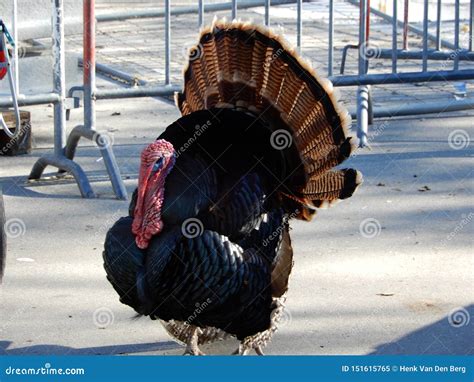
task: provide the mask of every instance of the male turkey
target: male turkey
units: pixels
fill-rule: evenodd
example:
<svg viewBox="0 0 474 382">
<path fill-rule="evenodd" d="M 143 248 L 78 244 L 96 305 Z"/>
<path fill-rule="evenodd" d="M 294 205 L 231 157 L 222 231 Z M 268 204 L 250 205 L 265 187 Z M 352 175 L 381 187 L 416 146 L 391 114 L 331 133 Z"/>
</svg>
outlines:
<svg viewBox="0 0 474 382">
<path fill-rule="evenodd" d="M 120 296 L 120 300 L 141 314 L 161 320 L 170 334 L 187 345 L 185 354 L 202 354 L 197 345 L 234 335 L 242 343 L 236 353 L 246 354 L 253 348 L 259 355 L 274 332 L 281 314 L 293 260 L 288 221 L 293 218 L 310 220 L 318 206 L 350 197 L 360 182 L 360 174 L 352 169 L 332 169 L 350 156 L 353 142 L 348 135 L 349 115 L 336 101 L 330 82 L 322 79 L 280 38 L 263 27 L 237 22 L 217 21 L 201 33 L 198 45 L 191 50 L 188 65 L 184 73 L 184 91 L 175 97 L 182 116 L 142 152 L 138 187 L 133 196 L 128 216 L 120 219 L 108 232 L 103 256 L 107 277 Z"/>
</svg>

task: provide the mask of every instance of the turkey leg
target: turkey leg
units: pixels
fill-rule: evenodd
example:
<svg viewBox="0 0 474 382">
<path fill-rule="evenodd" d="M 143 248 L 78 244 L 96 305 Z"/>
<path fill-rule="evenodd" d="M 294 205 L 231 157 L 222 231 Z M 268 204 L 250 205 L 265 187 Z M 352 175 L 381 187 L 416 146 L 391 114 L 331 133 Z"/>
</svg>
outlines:
<svg viewBox="0 0 474 382">
<path fill-rule="evenodd" d="M 198 327 L 194 327 L 194 328 L 188 338 L 188 339 L 185 351 L 182 355 L 205 355 L 205 353 L 204 353 L 199 349 L 198 344 L 199 335 L 202 334 L 202 330 Z"/>
</svg>

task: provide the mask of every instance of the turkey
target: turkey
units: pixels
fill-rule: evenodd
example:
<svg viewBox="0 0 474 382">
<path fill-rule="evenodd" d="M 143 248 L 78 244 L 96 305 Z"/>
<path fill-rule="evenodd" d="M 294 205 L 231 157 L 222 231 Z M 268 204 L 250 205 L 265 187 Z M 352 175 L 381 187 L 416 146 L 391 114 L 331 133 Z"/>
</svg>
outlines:
<svg viewBox="0 0 474 382">
<path fill-rule="evenodd" d="M 361 175 L 354 169 L 333 169 L 350 156 L 354 143 L 348 132 L 350 117 L 337 102 L 330 82 L 321 78 L 282 39 L 263 27 L 241 22 L 214 21 L 212 25 L 202 31 L 197 45 L 190 51 L 189 62 L 184 71 L 184 91 L 176 95 L 176 103 L 182 115 L 142 152 L 138 184 L 130 202 L 129 215 L 118 220 L 107 234 L 103 256 L 107 277 L 122 301 L 139 313 L 161 321 L 170 335 L 187 346 L 184 354 L 201 355 L 200 345 L 228 337 L 236 337 L 241 343 L 235 354 L 247 354 L 252 350 L 261 355 L 277 328 L 283 310 L 293 259 L 289 223 L 293 219 L 310 220 L 318 208 L 351 196 L 361 181 Z"/>
</svg>

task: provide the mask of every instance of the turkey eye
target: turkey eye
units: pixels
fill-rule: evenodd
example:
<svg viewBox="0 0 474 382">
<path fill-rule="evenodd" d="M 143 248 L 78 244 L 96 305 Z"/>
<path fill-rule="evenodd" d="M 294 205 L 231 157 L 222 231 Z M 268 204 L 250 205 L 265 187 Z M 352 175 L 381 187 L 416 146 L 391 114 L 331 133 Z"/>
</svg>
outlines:
<svg viewBox="0 0 474 382">
<path fill-rule="evenodd" d="M 160 157 L 155 163 L 152 170 L 152 175 L 153 175 L 162 167 L 163 163 L 163 157 Z"/>
</svg>

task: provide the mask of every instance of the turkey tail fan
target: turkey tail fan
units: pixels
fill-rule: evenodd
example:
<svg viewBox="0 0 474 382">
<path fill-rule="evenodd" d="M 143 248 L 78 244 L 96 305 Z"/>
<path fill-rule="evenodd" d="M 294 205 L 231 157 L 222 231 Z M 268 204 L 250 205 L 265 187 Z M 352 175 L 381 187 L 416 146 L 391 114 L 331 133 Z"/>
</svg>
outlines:
<svg viewBox="0 0 474 382">
<path fill-rule="evenodd" d="M 6 260 L 6 255 L 7 251 L 6 242 L 5 223 L 6 223 L 4 206 L 3 195 L 1 188 L 0 191 L 0 284 L 3 279 Z"/>
<path fill-rule="evenodd" d="M 303 208 L 314 209 L 351 195 L 361 182 L 361 175 L 354 170 L 330 171 L 350 156 L 355 144 L 349 135 L 350 117 L 346 110 L 339 104 L 330 81 L 319 77 L 311 67 L 283 39 L 264 27 L 236 21 L 231 22 L 217 21 L 202 31 L 197 45 L 191 49 L 188 64 L 184 70 L 184 91 L 176 95 L 176 103 L 183 115 L 210 108 L 232 108 L 252 113 L 259 119 L 266 121 L 272 129 L 272 146 L 289 156 L 296 151 L 299 155 L 301 172 L 292 167 L 288 173 L 288 180 L 281 191 Z M 291 174 L 304 172 L 305 182 L 292 181 Z"/>
<path fill-rule="evenodd" d="M 271 277 L 272 296 L 276 298 L 282 297 L 287 292 L 289 279 L 293 264 L 293 249 L 292 249 L 288 223 L 286 222 L 283 228 L 280 248 L 274 262 Z"/>
</svg>

